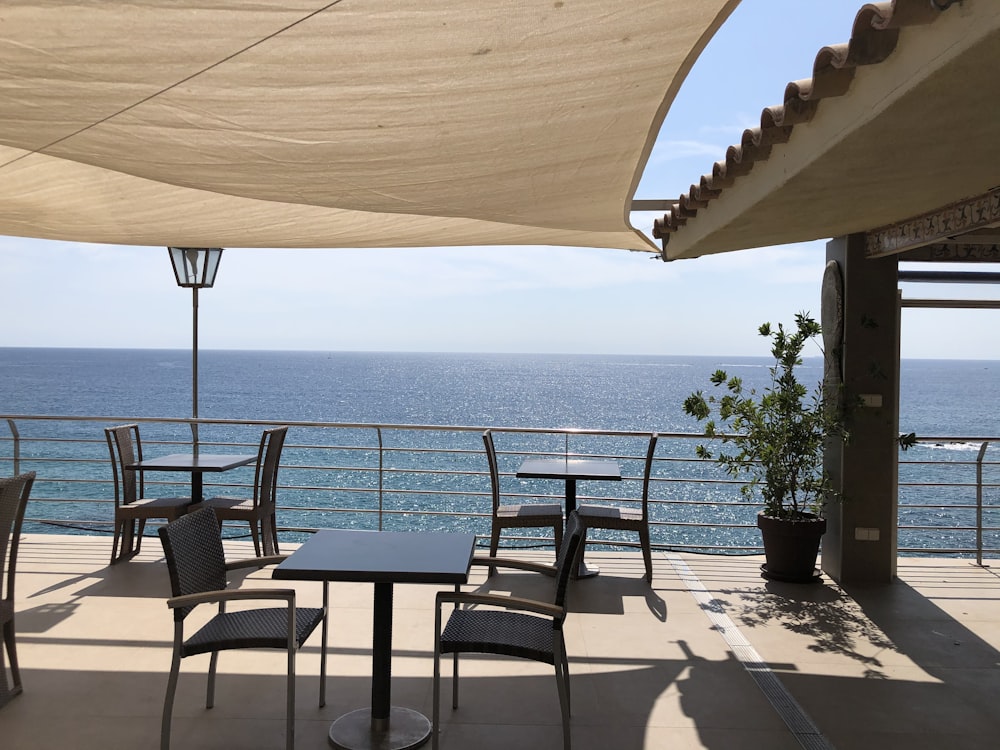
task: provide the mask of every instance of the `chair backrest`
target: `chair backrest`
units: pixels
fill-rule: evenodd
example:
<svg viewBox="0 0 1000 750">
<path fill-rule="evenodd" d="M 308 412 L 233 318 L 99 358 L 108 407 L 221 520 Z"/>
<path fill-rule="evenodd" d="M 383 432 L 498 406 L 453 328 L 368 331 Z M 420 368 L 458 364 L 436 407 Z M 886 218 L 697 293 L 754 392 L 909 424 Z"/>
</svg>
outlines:
<svg viewBox="0 0 1000 750">
<path fill-rule="evenodd" d="M 483 435 L 483 439 L 489 467 L 492 495 L 492 503 L 493 513 L 496 514 L 500 504 L 500 484 L 498 466 L 495 447 L 491 430 L 486 430 Z"/>
<path fill-rule="evenodd" d="M 572 572 L 577 569 L 584 540 L 585 529 L 578 516 L 578 512 L 574 511 L 567 516 L 566 525 L 561 547 L 556 563 L 556 591 L 554 603 L 558 606 L 566 608 L 568 585 Z M 560 628 L 565 615 L 556 619 L 555 626 Z"/>
<path fill-rule="evenodd" d="M 138 424 L 128 424 L 104 429 L 112 464 L 116 507 L 132 503 L 144 496 L 144 479 L 142 470 L 131 470 L 124 468 L 142 459 L 142 450 Z"/>
<path fill-rule="evenodd" d="M 14 579 L 19 539 L 28 498 L 36 475 L 35 472 L 28 472 L 16 476 L 0 479 L 0 600 L 13 602 L 14 592 Z M 11 604 L 11 616 L 13 611 Z"/>
<path fill-rule="evenodd" d="M 227 586 L 226 567 L 220 527 L 214 511 L 208 507 L 187 514 L 157 529 L 163 547 L 168 569 L 173 596 L 222 590 Z M 175 620 L 183 620 L 192 608 L 174 608 Z"/>
<path fill-rule="evenodd" d="M 285 438 L 288 430 L 287 426 L 265 429 L 261 437 L 255 474 L 254 497 L 254 506 L 274 504 L 276 495 L 279 464 Z"/>
<path fill-rule="evenodd" d="M 648 520 L 648 505 L 650 480 L 654 457 L 658 440 L 658 434 L 654 433 L 650 438 L 645 461 L 643 480 L 642 499 L 642 510 L 643 520 Z"/>
</svg>

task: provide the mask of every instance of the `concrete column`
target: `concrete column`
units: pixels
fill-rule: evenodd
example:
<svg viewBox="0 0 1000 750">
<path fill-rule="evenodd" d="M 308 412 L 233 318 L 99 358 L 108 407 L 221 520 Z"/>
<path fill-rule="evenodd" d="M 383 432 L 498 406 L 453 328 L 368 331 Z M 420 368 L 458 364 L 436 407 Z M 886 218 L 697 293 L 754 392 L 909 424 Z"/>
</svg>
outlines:
<svg viewBox="0 0 1000 750">
<path fill-rule="evenodd" d="M 849 442 L 834 441 L 826 450 L 826 469 L 843 500 L 827 507 L 828 529 L 822 543 L 822 570 L 834 579 L 843 583 L 888 583 L 896 576 L 897 539 L 899 344 L 899 319 L 897 261 L 894 256 L 868 260 L 864 253 L 864 235 L 859 234 L 833 239 L 827 246 L 827 261 L 837 261 L 842 275 L 842 337 L 839 364 L 848 413 Z M 824 298 L 824 331 L 834 327 L 830 307 Z M 833 342 L 826 340 L 827 354 Z"/>
</svg>

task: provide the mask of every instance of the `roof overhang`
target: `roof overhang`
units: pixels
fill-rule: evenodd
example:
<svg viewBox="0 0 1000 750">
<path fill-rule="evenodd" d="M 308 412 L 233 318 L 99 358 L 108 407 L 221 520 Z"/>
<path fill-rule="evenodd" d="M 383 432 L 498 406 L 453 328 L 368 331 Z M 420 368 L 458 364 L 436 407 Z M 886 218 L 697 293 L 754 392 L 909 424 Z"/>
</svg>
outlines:
<svg viewBox="0 0 1000 750">
<path fill-rule="evenodd" d="M 763 110 L 760 128 L 746 131 L 741 144 L 730 148 L 727 158 L 674 204 L 654 232 L 662 238 L 665 259 L 677 259 L 749 248 L 800 242 L 888 228 L 975 196 L 987 195 L 1000 184 L 1000 5 L 992 0 L 965 0 L 961 3 L 898 0 L 863 7 L 857 16 L 849 44 L 824 48 L 817 56 L 812 79 L 788 84 L 783 105 Z"/>
<path fill-rule="evenodd" d="M 632 197 L 667 108 L 696 57 L 739 0 L 609 0 L 539 1 L 365 0 L 172 2 L 119 4 L 5 1 L 0 23 L 0 235 L 135 245 L 281 247 L 370 247 L 531 244 L 607 247 L 656 252 L 656 246 L 628 222 Z"/>
</svg>

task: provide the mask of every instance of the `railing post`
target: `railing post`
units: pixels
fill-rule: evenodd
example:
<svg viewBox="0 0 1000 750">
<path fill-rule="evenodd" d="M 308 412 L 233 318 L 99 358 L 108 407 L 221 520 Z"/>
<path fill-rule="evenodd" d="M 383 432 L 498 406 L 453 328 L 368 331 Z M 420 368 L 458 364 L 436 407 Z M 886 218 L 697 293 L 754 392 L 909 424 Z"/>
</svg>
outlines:
<svg viewBox="0 0 1000 750">
<path fill-rule="evenodd" d="M 383 443 L 381 427 L 376 428 L 379 450 L 378 494 L 379 511 L 378 515 L 378 527 L 379 531 L 383 531 Z"/>
<path fill-rule="evenodd" d="M 977 458 L 976 506 L 976 537 L 977 565 L 983 566 L 983 461 L 989 442 L 983 442 L 979 450 Z"/>
<path fill-rule="evenodd" d="M 12 435 L 13 441 L 13 474 L 16 475 L 20 474 L 20 436 L 15 422 L 11 419 L 6 419 L 7 423 Z"/>
</svg>

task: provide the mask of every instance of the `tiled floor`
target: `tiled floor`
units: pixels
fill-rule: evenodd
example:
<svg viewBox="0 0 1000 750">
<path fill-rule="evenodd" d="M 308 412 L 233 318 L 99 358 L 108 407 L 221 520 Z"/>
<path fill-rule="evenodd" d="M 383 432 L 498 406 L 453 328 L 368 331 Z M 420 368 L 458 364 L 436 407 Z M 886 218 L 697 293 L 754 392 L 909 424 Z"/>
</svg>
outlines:
<svg viewBox="0 0 1000 750">
<path fill-rule="evenodd" d="M 685 748 L 793 750 L 803 746 L 866 750 L 996 747 L 1000 736 L 1000 583 L 994 571 L 961 560 L 901 559 L 897 584 L 844 591 L 828 580 L 816 585 L 775 584 L 760 579 L 759 559 L 659 554 L 652 588 L 643 581 L 640 555 L 588 553 L 588 562 L 601 565 L 601 576 L 572 583 L 566 635 L 572 675 L 573 745 L 576 750 Z M 128 563 L 108 568 L 110 541 L 101 537 L 27 536 L 21 547 L 17 585 L 18 641 L 25 691 L 0 711 L 0 748 L 156 748 L 172 633 L 166 573 L 157 539 L 148 539 L 142 554 Z M 551 667 L 501 658 L 464 658 L 460 709 L 449 708 L 450 678 L 444 680 L 442 749 L 549 748 L 562 746 L 557 695 Z M 206 656 L 185 659 L 173 724 L 174 748 L 283 748 L 284 658 L 281 653 L 233 652 L 222 655 L 215 709 L 204 709 Z M 327 707 L 318 708 L 319 635 L 310 640 L 297 662 L 297 748 L 325 748 L 330 721 L 370 702 L 371 585 L 334 583 Z M 431 714 L 434 586 L 398 585 L 395 591 L 393 703 Z M 475 569 L 471 585 L 526 596 L 546 596 L 552 579 L 509 572 L 487 582 L 483 570 Z M 295 584 L 301 603 L 320 604 L 320 584 Z M 253 574 L 243 585 L 275 585 L 264 570 Z M 236 542 L 228 549 L 232 558 L 246 553 L 250 546 Z"/>
</svg>

